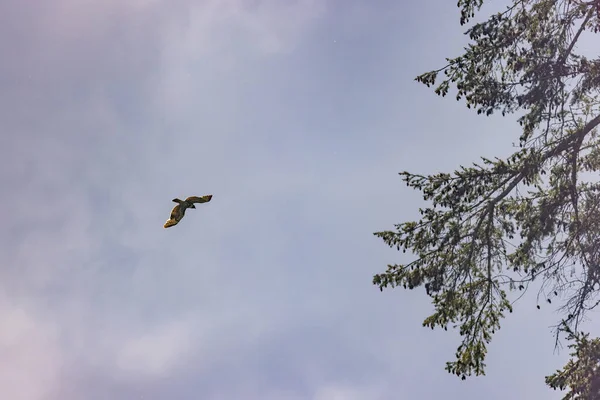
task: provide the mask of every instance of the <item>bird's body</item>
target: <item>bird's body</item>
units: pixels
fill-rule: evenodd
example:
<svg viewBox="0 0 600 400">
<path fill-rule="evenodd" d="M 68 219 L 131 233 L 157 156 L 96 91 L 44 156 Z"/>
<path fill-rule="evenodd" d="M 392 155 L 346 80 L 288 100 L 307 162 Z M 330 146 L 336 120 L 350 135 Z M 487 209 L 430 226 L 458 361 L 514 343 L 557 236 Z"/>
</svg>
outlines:
<svg viewBox="0 0 600 400">
<path fill-rule="evenodd" d="M 164 225 L 164 229 L 178 224 L 180 220 L 184 217 L 186 209 L 191 208 L 196 209 L 194 203 L 203 203 L 208 202 L 212 199 L 212 195 L 207 195 L 203 196 L 193 196 L 189 197 L 183 200 L 176 198 L 171 201 L 178 203 L 172 210 L 169 218 Z"/>
</svg>

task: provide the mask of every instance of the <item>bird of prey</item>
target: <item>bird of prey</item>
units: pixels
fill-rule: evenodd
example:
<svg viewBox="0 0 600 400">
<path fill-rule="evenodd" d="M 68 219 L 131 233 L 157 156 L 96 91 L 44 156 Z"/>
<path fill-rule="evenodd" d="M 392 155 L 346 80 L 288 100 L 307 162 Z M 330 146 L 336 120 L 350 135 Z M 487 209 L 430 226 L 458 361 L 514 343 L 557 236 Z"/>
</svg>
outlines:
<svg viewBox="0 0 600 400">
<path fill-rule="evenodd" d="M 187 198 L 183 201 L 177 198 L 176 198 L 171 201 L 178 203 L 172 210 L 169 218 L 164 225 L 165 229 L 178 224 L 180 220 L 184 217 L 186 209 L 189 208 L 196 209 L 194 203 L 203 203 L 208 202 L 212 199 L 212 195 L 205 195 L 200 197 L 196 196 L 192 196 Z"/>
</svg>

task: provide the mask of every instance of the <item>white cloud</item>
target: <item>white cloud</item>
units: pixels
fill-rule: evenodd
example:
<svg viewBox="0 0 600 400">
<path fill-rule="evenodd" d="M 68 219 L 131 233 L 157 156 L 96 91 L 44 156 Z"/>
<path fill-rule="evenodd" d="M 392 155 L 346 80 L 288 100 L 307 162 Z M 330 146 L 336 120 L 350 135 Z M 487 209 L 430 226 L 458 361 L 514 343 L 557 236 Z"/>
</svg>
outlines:
<svg viewBox="0 0 600 400">
<path fill-rule="evenodd" d="M 223 72 L 242 70 L 247 72 L 253 70 L 253 56 L 278 54 L 291 52 L 302 39 L 306 36 L 325 13 L 327 0 L 308 0 L 286 1 L 266 0 L 250 2 L 246 0 L 209 0 L 201 2 L 190 2 L 188 12 L 180 18 L 184 23 L 170 24 L 167 33 L 162 38 L 162 57 L 163 73 L 158 83 L 160 87 L 156 95 L 156 104 L 170 117 L 177 121 L 186 110 L 196 111 L 214 105 L 215 97 L 221 97 L 209 89 Z M 227 83 L 221 83 L 227 88 Z"/>
<path fill-rule="evenodd" d="M 117 355 L 117 365 L 119 369 L 128 374 L 133 374 L 153 377 L 164 376 L 181 361 L 184 356 L 191 348 L 191 338 L 192 334 L 190 326 L 182 322 L 177 322 L 165 326 L 161 326 L 157 329 L 151 332 L 139 336 L 133 337 L 127 341 L 119 351 Z"/>
<path fill-rule="evenodd" d="M 58 331 L 52 323 L 44 321 L 39 317 L 16 305 L 10 305 L 0 299 L 0 398 L 14 400 L 40 400 L 46 398 L 56 387 L 61 370 L 62 360 L 57 340 Z"/>
<path fill-rule="evenodd" d="M 313 400 L 374 400 L 383 399 L 381 390 L 373 387 L 366 387 L 354 385 L 346 383 L 331 383 L 319 388 L 314 395 Z"/>
<path fill-rule="evenodd" d="M 169 58 L 178 52 L 182 58 L 196 59 L 209 51 L 217 51 L 221 54 L 226 54 L 236 42 L 252 46 L 265 53 L 289 52 L 301 38 L 324 13 L 326 9 L 326 1 L 312 0 L 283 1 L 267 0 L 251 2 L 244 0 L 209 0 L 202 2 L 190 2 L 187 23 L 171 31 L 168 40 L 167 54 Z"/>
</svg>

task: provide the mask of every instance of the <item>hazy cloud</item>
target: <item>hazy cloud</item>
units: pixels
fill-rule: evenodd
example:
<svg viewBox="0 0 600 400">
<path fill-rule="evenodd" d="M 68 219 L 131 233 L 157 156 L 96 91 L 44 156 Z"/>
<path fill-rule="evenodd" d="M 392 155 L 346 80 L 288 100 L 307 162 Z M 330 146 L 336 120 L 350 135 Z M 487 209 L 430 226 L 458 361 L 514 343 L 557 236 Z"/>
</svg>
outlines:
<svg viewBox="0 0 600 400">
<path fill-rule="evenodd" d="M 453 357 L 456 334 L 426 331 L 419 325 L 431 307 L 423 293 L 380 292 L 370 284 L 372 274 L 401 257 L 370 234 L 414 215 L 420 196 L 405 191 L 395 173 L 406 168 L 430 172 L 453 167 L 485 152 L 505 151 L 510 122 L 477 119 L 457 104 L 447 104 L 412 82 L 414 75 L 438 62 L 462 44 L 441 30 L 453 25 L 448 17 L 452 5 L 317 1 L 161 1 L 157 0 L 36 2 L 36 7 L 14 0 L 0 4 L 0 130 L 0 179 L 2 183 L 0 247 L 4 262 L 0 270 L 0 397 L 13 400 L 130 399 L 367 399 L 459 397 L 464 398 L 505 398 L 518 392 L 533 397 L 549 394 L 540 378 L 565 357 L 552 356 L 551 314 L 527 308 L 511 317 L 490 348 L 490 376 L 464 384 L 442 370 L 445 361 Z M 175 196 L 210 194 L 214 200 L 190 211 L 176 228 L 163 229 Z"/>
</svg>

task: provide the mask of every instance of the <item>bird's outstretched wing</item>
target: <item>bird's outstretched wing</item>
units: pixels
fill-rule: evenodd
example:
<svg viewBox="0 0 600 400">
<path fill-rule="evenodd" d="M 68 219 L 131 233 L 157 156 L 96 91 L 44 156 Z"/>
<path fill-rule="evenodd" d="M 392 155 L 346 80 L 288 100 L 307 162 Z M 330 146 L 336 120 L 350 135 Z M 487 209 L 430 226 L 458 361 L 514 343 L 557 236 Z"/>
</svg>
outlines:
<svg viewBox="0 0 600 400">
<path fill-rule="evenodd" d="M 180 204 L 177 204 L 172 210 L 169 218 L 164 225 L 164 228 L 167 228 L 176 225 L 183 217 L 185 213 L 185 208 L 182 208 Z"/>
<path fill-rule="evenodd" d="M 170 219 L 166 221 L 164 225 L 164 228 L 168 228 L 178 224 L 179 221 L 178 221 L 174 219 Z"/>
<path fill-rule="evenodd" d="M 170 215 L 170 219 L 175 219 L 178 221 L 182 218 L 184 213 L 185 213 L 185 207 L 182 211 L 181 205 L 179 204 L 175 205 L 172 210 Z"/>
<path fill-rule="evenodd" d="M 186 202 L 195 203 L 203 203 L 208 202 L 212 199 L 212 195 L 204 195 L 204 196 L 197 197 L 199 196 L 191 196 L 185 199 Z"/>
</svg>

